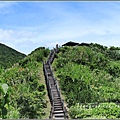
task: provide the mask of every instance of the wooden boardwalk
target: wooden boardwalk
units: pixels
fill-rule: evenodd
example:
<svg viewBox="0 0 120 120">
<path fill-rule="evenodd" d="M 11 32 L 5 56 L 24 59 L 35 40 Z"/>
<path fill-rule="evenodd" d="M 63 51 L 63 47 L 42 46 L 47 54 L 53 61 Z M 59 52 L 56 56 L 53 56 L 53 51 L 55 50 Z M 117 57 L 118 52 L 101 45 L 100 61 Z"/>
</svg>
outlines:
<svg viewBox="0 0 120 120">
<path fill-rule="evenodd" d="M 58 52 L 58 48 L 56 45 L 56 49 L 51 50 L 50 54 L 49 55 L 48 60 L 45 62 L 43 62 L 43 66 L 44 74 L 46 82 L 47 90 L 48 90 L 48 94 L 51 104 L 52 107 L 51 108 L 50 114 L 49 118 L 52 119 L 68 119 L 68 116 L 66 108 L 64 105 L 64 103 L 61 97 L 61 94 L 59 88 L 58 83 L 54 76 L 53 72 L 51 68 L 51 65 L 54 59 L 55 54 Z"/>
</svg>

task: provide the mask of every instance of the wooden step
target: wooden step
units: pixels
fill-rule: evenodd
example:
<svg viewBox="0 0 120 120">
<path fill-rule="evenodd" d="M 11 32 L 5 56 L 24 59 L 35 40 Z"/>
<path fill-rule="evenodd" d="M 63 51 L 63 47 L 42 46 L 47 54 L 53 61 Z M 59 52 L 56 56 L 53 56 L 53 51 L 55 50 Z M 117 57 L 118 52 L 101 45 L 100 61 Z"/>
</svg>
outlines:
<svg viewBox="0 0 120 120">
<path fill-rule="evenodd" d="M 55 119 L 60 119 L 64 120 L 66 118 L 62 117 L 55 117 Z"/>
<path fill-rule="evenodd" d="M 60 104 L 54 104 L 54 107 L 62 107 L 62 105 Z"/>
<path fill-rule="evenodd" d="M 53 95 L 52 94 L 53 98 L 58 97 L 60 96 L 56 95 Z"/>
<path fill-rule="evenodd" d="M 57 91 L 52 91 L 52 94 L 55 95 L 59 95 Z"/>
<path fill-rule="evenodd" d="M 56 86 L 51 86 L 51 89 L 57 89 Z"/>
<path fill-rule="evenodd" d="M 54 113 L 64 113 L 64 111 L 62 110 L 56 110 L 58 111 L 54 111 Z"/>
<path fill-rule="evenodd" d="M 55 88 L 51 88 L 51 90 L 56 90 L 57 92 L 57 89 Z"/>
<path fill-rule="evenodd" d="M 54 116 L 57 117 L 64 117 L 64 113 L 62 113 L 56 114 L 55 112 Z"/>
<path fill-rule="evenodd" d="M 60 97 L 54 97 L 54 101 L 58 101 L 61 100 Z"/>
<path fill-rule="evenodd" d="M 56 96 L 57 95 L 59 94 L 55 91 L 51 91 L 51 94 Z"/>
<path fill-rule="evenodd" d="M 61 107 L 56 107 L 55 105 L 54 110 L 55 111 L 62 110 L 64 109 L 60 106 Z"/>
<path fill-rule="evenodd" d="M 54 97 L 54 101 L 56 99 L 60 99 L 59 95 L 58 97 Z"/>
<path fill-rule="evenodd" d="M 56 88 L 56 86 L 54 84 L 50 87 L 53 88 L 57 89 Z"/>
<path fill-rule="evenodd" d="M 58 104 L 58 103 L 62 104 L 61 101 L 54 101 L 54 104 Z"/>
<path fill-rule="evenodd" d="M 54 100 L 55 102 L 56 100 L 59 101 L 62 99 L 59 97 L 55 97 Z"/>
<path fill-rule="evenodd" d="M 53 81 L 53 76 L 48 76 L 48 79 L 52 79 Z"/>
<path fill-rule="evenodd" d="M 62 104 L 62 102 L 60 101 L 55 100 L 57 101 L 52 101 L 56 104 L 58 104 L 58 103 Z"/>
<path fill-rule="evenodd" d="M 54 102 L 55 105 L 60 104 L 61 105 L 63 104 L 59 101 L 60 102 Z"/>
<path fill-rule="evenodd" d="M 52 95 L 59 95 L 57 91 L 52 91 Z"/>
<path fill-rule="evenodd" d="M 51 89 L 51 91 L 56 92 L 58 95 L 58 93 L 57 89 Z"/>
<path fill-rule="evenodd" d="M 55 100 L 53 101 L 59 101 L 60 99 L 59 95 L 58 98 L 56 95 L 53 99 Z"/>
<path fill-rule="evenodd" d="M 54 109 L 62 109 L 64 108 L 60 105 L 58 106 L 54 106 Z"/>
<path fill-rule="evenodd" d="M 54 102 L 61 102 L 61 99 L 57 98 L 59 99 L 54 99 Z"/>
<path fill-rule="evenodd" d="M 54 105 L 62 105 L 62 103 L 60 102 L 58 103 L 54 103 Z"/>
<path fill-rule="evenodd" d="M 53 93 L 51 94 L 55 97 L 59 97 L 59 95 L 55 93 Z"/>
<path fill-rule="evenodd" d="M 57 93 L 58 95 L 58 92 L 56 88 L 51 88 L 52 91 Z"/>
<path fill-rule="evenodd" d="M 56 106 L 56 108 L 62 108 L 62 106 L 60 105 L 54 105 L 54 110 Z"/>
<path fill-rule="evenodd" d="M 55 105 L 57 103 L 61 103 L 62 105 L 61 101 L 56 101 L 58 100 L 54 101 Z"/>
<path fill-rule="evenodd" d="M 57 94 L 53 94 L 53 97 L 58 97 L 58 95 Z"/>
<path fill-rule="evenodd" d="M 54 85 L 55 84 L 53 80 L 49 80 L 48 82 L 50 82 L 48 83 Z"/>
</svg>

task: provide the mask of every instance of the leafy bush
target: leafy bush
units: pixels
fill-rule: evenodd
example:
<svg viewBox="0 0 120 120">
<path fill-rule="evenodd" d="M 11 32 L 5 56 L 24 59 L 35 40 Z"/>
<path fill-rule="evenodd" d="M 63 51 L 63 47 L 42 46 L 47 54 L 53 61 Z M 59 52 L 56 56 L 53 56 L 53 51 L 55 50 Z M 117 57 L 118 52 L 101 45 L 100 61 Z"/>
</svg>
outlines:
<svg viewBox="0 0 120 120">
<path fill-rule="evenodd" d="M 4 83 L 0 83 L 0 117 L 2 118 L 6 118 L 7 112 L 7 110 L 5 106 L 7 104 L 9 104 L 9 96 L 8 89 L 8 85 Z"/>
<path fill-rule="evenodd" d="M 110 64 L 107 71 L 113 76 L 115 77 L 119 77 L 120 75 L 120 62 L 110 62 Z"/>
<path fill-rule="evenodd" d="M 68 106 L 70 109 L 70 116 L 73 118 L 120 118 L 119 113 L 118 115 L 117 109 L 109 109 L 105 111 L 105 113 L 106 114 L 102 113 L 106 108 L 102 108 L 102 107 L 94 109 L 79 109 L 79 107 L 75 105 L 77 103 L 81 104 L 82 103 L 84 104 L 97 102 L 102 104 L 105 102 L 120 102 L 120 79 L 120 53 L 118 48 L 114 47 L 114 49 L 112 48 L 108 48 L 105 46 L 100 45 L 91 43 L 89 47 L 87 46 L 86 46 L 64 47 L 60 48 L 59 52 L 56 58 L 54 65 L 54 69 L 56 72 L 59 79 L 60 85 L 62 92 L 65 96 L 66 101 Z M 101 111 L 102 112 L 100 114 L 99 111 Z M 110 104 L 111 107 L 112 103 L 110 103 Z M 109 103 L 104 103 L 107 104 L 109 104 Z M 115 112 L 110 112 L 113 111 Z"/>
<path fill-rule="evenodd" d="M 76 104 L 76 105 L 71 107 L 69 113 L 72 119 L 77 118 L 78 118 L 81 119 L 79 118 L 89 119 L 87 118 L 92 119 L 96 119 L 94 118 L 99 119 L 99 118 L 106 119 L 111 119 L 120 118 L 120 106 L 115 104 L 116 103 L 100 103 L 99 105 L 93 108 L 91 108 L 91 106 L 89 104 L 87 105 L 88 104 L 84 105 Z M 87 106 L 89 106 L 89 108 L 84 108 Z"/>
<path fill-rule="evenodd" d="M 62 67 L 69 62 L 73 62 L 75 63 L 89 66 L 92 70 L 94 69 L 98 69 L 102 70 L 103 69 L 107 69 L 107 68 L 109 65 L 109 59 L 106 58 L 105 54 L 104 54 L 99 51 L 100 52 L 93 50 L 94 49 L 89 47 L 83 46 L 77 46 L 75 47 L 65 47 L 68 49 L 64 49 L 67 51 L 65 52 L 64 52 L 61 50 L 59 50 L 63 52 L 61 52 L 58 54 L 58 58 L 56 62 L 56 68 L 58 68 Z M 62 49 L 64 48 L 60 48 Z"/>
<path fill-rule="evenodd" d="M 12 68 L 4 70 L 4 72 L 1 71 L 0 80 L 0 82 L 5 83 L 9 86 L 9 103 L 8 105 L 4 104 L 5 108 L 4 106 L 4 114 L 6 109 L 7 113 L 3 116 L 4 115 L 0 115 L 1 118 L 3 118 L 14 119 L 12 118 L 18 119 L 23 118 L 21 119 L 32 118 L 30 119 L 37 118 L 42 118 L 46 114 L 44 111 L 47 106 L 45 95 L 46 95 L 45 88 L 45 86 L 39 82 L 41 82 L 41 76 L 42 72 L 41 70 L 42 64 L 42 60 L 47 58 L 45 57 L 49 52 L 49 50 L 47 49 L 38 49 L 34 51 L 29 55 L 17 64 L 12 67 Z M 43 59 L 38 60 L 39 56 Z M 3 110 L 3 106 L 0 110 L 1 111 Z M 2 96 L 2 102 L 4 101 Z M 0 105 L 2 105 L 1 103 Z"/>
<path fill-rule="evenodd" d="M 34 91 L 36 92 L 30 93 L 32 94 L 27 94 L 20 96 L 18 100 L 17 101 L 18 109 L 20 113 L 20 118 L 30 118 L 28 119 L 38 118 L 40 119 L 42 115 L 45 115 L 44 110 L 45 107 L 47 107 L 46 105 L 46 101 L 42 99 L 41 98 L 45 97 L 43 96 L 45 95 L 40 92 Z"/>
<path fill-rule="evenodd" d="M 64 92 L 65 96 L 66 94 L 66 99 L 69 106 L 73 105 L 77 102 L 85 103 L 90 102 L 99 102 L 110 101 L 114 98 L 118 97 L 119 95 L 119 91 L 120 90 L 116 89 L 117 86 L 113 83 L 113 77 L 108 74 L 104 71 L 99 71 L 97 70 L 91 71 L 89 67 L 86 66 L 69 63 L 63 68 L 62 68 L 58 71 L 58 75 L 60 79 L 60 84 L 61 88 Z M 115 87 L 113 90 L 113 87 L 111 89 L 111 86 L 114 86 Z M 112 93 L 112 97 L 111 95 Z M 114 93 L 116 94 L 113 94 Z"/>
</svg>

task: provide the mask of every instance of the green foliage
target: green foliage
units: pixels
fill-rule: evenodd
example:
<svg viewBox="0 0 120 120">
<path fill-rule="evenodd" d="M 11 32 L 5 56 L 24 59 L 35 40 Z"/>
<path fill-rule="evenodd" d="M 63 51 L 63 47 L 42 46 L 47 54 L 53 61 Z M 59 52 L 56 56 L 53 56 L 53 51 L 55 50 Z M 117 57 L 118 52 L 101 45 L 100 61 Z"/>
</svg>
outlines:
<svg viewBox="0 0 120 120">
<path fill-rule="evenodd" d="M 100 71 L 96 69 L 92 71 L 91 71 L 89 67 L 83 65 L 79 65 L 72 63 L 71 64 L 69 63 L 58 71 L 58 76 L 61 80 L 60 81 L 61 88 L 66 96 L 66 100 L 67 100 L 69 106 L 73 105 L 77 102 L 83 103 L 92 102 L 100 102 L 111 101 L 111 100 L 119 98 L 119 92 L 120 90 L 115 88 L 120 87 L 111 81 L 113 81 L 113 77 L 108 74 L 104 71 Z M 112 87 L 111 89 L 111 86 L 114 86 L 114 88 Z"/>
<path fill-rule="evenodd" d="M 60 48 L 59 52 L 56 58 L 54 65 L 54 70 L 56 71 L 57 75 L 57 76 L 60 80 L 60 85 L 62 92 L 65 96 L 66 101 L 70 110 L 70 116 L 73 118 L 119 118 L 119 116 L 117 112 L 115 114 L 111 112 L 110 114 L 109 111 L 117 111 L 113 108 L 105 111 L 105 114 L 100 114 L 93 109 L 85 109 L 87 110 L 79 109 L 77 108 L 76 103 L 82 104 L 81 103 L 85 104 L 89 103 L 93 103 L 97 102 L 103 104 L 107 101 L 109 105 L 109 102 L 120 102 L 120 55 L 119 48 L 114 47 L 110 48 L 108 48 L 105 46 L 100 45 L 91 43 L 89 47 L 87 46 L 86 46 L 64 47 Z M 102 112 L 105 110 L 101 107 L 97 110 Z M 111 103 L 110 104 L 111 107 Z"/>
<path fill-rule="evenodd" d="M 120 50 L 108 50 L 106 54 L 109 58 L 110 59 L 112 59 L 114 61 L 120 60 Z"/>
<path fill-rule="evenodd" d="M 8 90 L 8 85 L 4 83 L 0 83 L 0 117 L 5 118 L 6 118 L 7 113 L 7 109 L 6 109 L 5 105 L 9 103 L 9 99 Z"/>
<path fill-rule="evenodd" d="M 92 107 L 92 106 L 88 104 L 84 105 L 82 105 L 76 104 L 76 105 L 71 107 L 69 112 L 72 119 L 76 118 L 78 119 L 82 118 L 87 119 L 100 119 L 98 118 L 105 119 L 113 119 L 120 118 L 120 106 L 115 104 L 116 103 L 100 103 L 99 105 L 93 108 Z M 86 108 L 86 106 L 89 106 L 89 108 Z"/>
<path fill-rule="evenodd" d="M 0 82 L 2 83 L 0 89 L 4 87 L 3 92 L 6 93 L 7 89 L 7 84 L 9 87 L 9 92 L 7 92 L 6 97 L 8 101 L 8 104 L 4 104 L 4 108 L 0 108 L 0 112 L 3 111 L 5 111 L 1 113 L 5 115 L 0 115 L 0 118 L 14 119 L 12 118 L 18 119 L 22 118 L 23 119 L 30 118 L 28 119 L 38 118 L 38 119 L 42 118 L 46 114 L 44 111 L 44 110 L 47 106 L 47 101 L 45 97 L 46 92 L 45 91 L 45 87 L 42 83 L 41 85 L 41 77 L 40 77 L 42 73 L 41 69 L 42 65 L 42 60 L 45 59 L 49 51 L 48 49 L 38 49 L 34 51 L 29 55 L 13 67 L 9 69 L 4 70 L 2 71 L 1 69 Z M 0 102 L 4 103 L 5 100 L 3 96 Z M 38 60 L 39 55 L 41 58 L 43 58 Z"/>
<path fill-rule="evenodd" d="M 27 118 L 31 119 L 36 118 L 41 118 L 42 115 L 45 115 L 44 110 L 45 107 L 47 107 L 46 105 L 46 101 L 43 99 L 41 98 L 44 98 L 44 94 L 41 92 L 36 91 L 31 94 L 25 94 L 19 97 L 19 100 L 18 98 L 17 103 L 18 109 L 20 113 L 20 118 Z"/>
<path fill-rule="evenodd" d="M 112 46 L 108 49 L 113 50 L 120 50 L 120 47 L 116 47 Z"/>
<path fill-rule="evenodd" d="M 16 63 L 23 59 L 26 55 L 19 52 L 7 46 L 0 43 L 0 66 L 1 66 L 5 68 L 10 68 L 11 67 Z"/>
<path fill-rule="evenodd" d="M 107 69 L 107 70 L 112 76 L 116 77 L 120 77 L 120 61 L 114 61 L 116 62 L 112 61 L 111 61 Z"/>
<path fill-rule="evenodd" d="M 31 55 L 34 60 L 38 62 L 42 61 L 45 57 L 48 57 L 49 53 L 49 49 L 47 48 L 46 50 L 44 47 L 40 47 L 38 48 L 31 52 L 32 53 L 28 55 Z"/>
<path fill-rule="evenodd" d="M 39 92 L 44 91 L 45 87 L 43 84 L 41 84 L 38 86 L 38 90 Z"/>
<path fill-rule="evenodd" d="M 0 84 L 0 86 L 2 94 L 6 95 L 8 89 L 8 85 L 6 84 Z"/>
<path fill-rule="evenodd" d="M 109 61 L 106 57 L 105 54 L 104 54 L 99 51 L 100 52 L 96 51 L 92 51 L 94 50 L 90 47 L 82 46 L 78 46 L 74 47 L 65 47 L 68 48 L 68 51 L 64 52 L 60 52 L 59 55 L 59 57 L 56 62 L 56 68 L 58 68 L 63 67 L 66 63 L 70 62 L 74 62 L 75 63 L 89 66 L 92 70 L 95 69 L 101 69 L 101 70 L 108 67 L 109 65 Z M 65 50 L 67 50 L 66 48 Z M 60 51 L 62 51 L 61 49 Z"/>
<path fill-rule="evenodd" d="M 97 53 L 99 53 L 99 52 L 105 55 L 105 57 L 109 59 L 110 60 L 115 60 L 113 61 L 120 60 L 120 48 L 118 47 L 110 46 L 112 47 L 108 48 L 107 47 L 102 45 L 96 44 L 91 43 L 90 45 L 91 49 Z"/>
</svg>

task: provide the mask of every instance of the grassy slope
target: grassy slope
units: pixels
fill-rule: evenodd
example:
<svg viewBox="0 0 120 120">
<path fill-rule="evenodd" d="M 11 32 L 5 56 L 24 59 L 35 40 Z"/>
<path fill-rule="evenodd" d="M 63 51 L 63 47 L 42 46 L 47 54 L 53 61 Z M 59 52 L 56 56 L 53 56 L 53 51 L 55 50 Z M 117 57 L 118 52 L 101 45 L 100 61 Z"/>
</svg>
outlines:
<svg viewBox="0 0 120 120">
<path fill-rule="evenodd" d="M 91 44 L 91 47 L 68 47 L 60 48 L 60 51 L 55 60 L 53 64 L 53 68 L 55 72 L 55 76 L 58 77 L 62 91 L 63 95 L 62 95 L 66 100 L 68 106 L 70 110 L 69 113 L 72 118 L 90 118 L 88 117 L 95 118 L 119 118 L 119 114 L 115 110 L 119 111 L 118 107 L 112 104 L 106 102 L 115 102 L 120 100 L 120 96 L 119 94 L 120 90 L 119 86 L 120 80 L 119 81 L 120 75 L 119 77 L 120 71 L 120 57 L 119 50 L 112 50 L 116 48 L 112 48 L 111 50 L 103 46 L 95 44 Z M 8 93 L 9 105 L 6 104 L 5 107 L 7 110 L 7 115 L 5 115 L 5 118 L 17 118 L 15 119 L 24 118 L 48 118 L 50 110 L 50 104 L 46 89 L 44 77 L 42 69 L 42 60 L 48 56 L 49 50 L 44 50 L 44 48 L 38 48 L 17 64 L 12 68 L 3 72 L 1 72 L 0 78 L 0 82 L 7 83 L 9 87 Z M 101 102 L 107 106 L 107 105 L 116 107 L 118 109 L 110 109 L 105 107 L 101 107 L 99 109 L 81 109 L 80 103 L 87 103 L 90 102 Z M 104 109 L 109 109 L 109 113 L 107 110 Z M 95 111 L 101 111 L 99 113 Z"/>
<path fill-rule="evenodd" d="M 49 53 L 49 50 L 47 49 L 42 48 L 38 48 L 17 64 L 13 67 L 2 72 L 1 71 L 0 79 L 0 83 L 7 83 L 9 87 L 7 94 L 7 101 L 5 101 L 6 105 L 2 104 L 4 108 L 4 110 L 7 110 L 7 114 L 4 113 L 6 112 L 2 112 L 6 115 L 0 116 L 0 117 L 5 118 L 11 119 L 28 118 L 48 118 L 49 113 L 50 111 L 50 107 L 49 100 L 47 96 L 47 94 L 45 82 L 43 74 L 43 71 L 42 60 L 46 59 Z M 4 97 L 1 93 L 1 100 L 4 101 Z M 3 109 L 1 105 L 0 107 L 1 107 L 0 111 L 1 110 Z"/>
<path fill-rule="evenodd" d="M 20 60 L 23 59 L 26 55 L 15 50 L 5 45 L 0 43 L 0 66 L 5 67 L 3 68 L 8 68 L 12 67 L 12 65 L 16 63 Z"/>
<path fill-rule="evenodd" d="M 87 103 L 92 103 L 97 102 L 103 104 L 105 101 L 109 106 L 113 106 L 108 102 L 115 102 L 120 101 L 120 96 L 119 94 L 120 90 L 119 86 L 120 80 L 120 59 L 119 48 L 112 47 L 110 48 L 97 44 L 91 44 L 90 47 L 83 46 L 73 47 L 66 47 L 60 48 L 60 52 L 59 53 L 56 57 L 57 57 L 54 64 L 54 70 L 55 70 L 60 81 L 61 88 L 65 96 L 67 104 L 70 109 L 70 111 L 69 112 L 72 118 L 85 118 L 89 117 L 94 118 L 98 117 L 99 118 L 119 118 L 119 114 L 116 112 L 115 105 L 113 109 L 109 109 L 105 111 L 106 107 L 104 108 L 100 107 L 100 109 L 91 109 L 93 110 L 87 109 L 86 111 L 82 110 L 79 106 L 79 105 Z M 95 112 L 95 110 L 102 111 L 99 113 Z M 102 113 L 103 110 L 106 113 Z M 90 115 L 87 114 L 90 113 Z"/>
<path fill-rule="evenodd" d="M 49 119 L 49 116 L 51 108 L 51 104 L 48 96 L 47 91 L 45 80 L 45 79 L 43 71 L 43 66 L 41 66 L 40 69 L 41 72 L 40 76 L 41 80 L 39 82 L 45 86 L 45 90 L 46 94 L 45 93 L 45 98 L 47 102 L 47 106 L 48 107 L 44 108 L 44 110 L 46 114 L 47 115 L 43 116 L 43 119 Z"/>
</svg>

